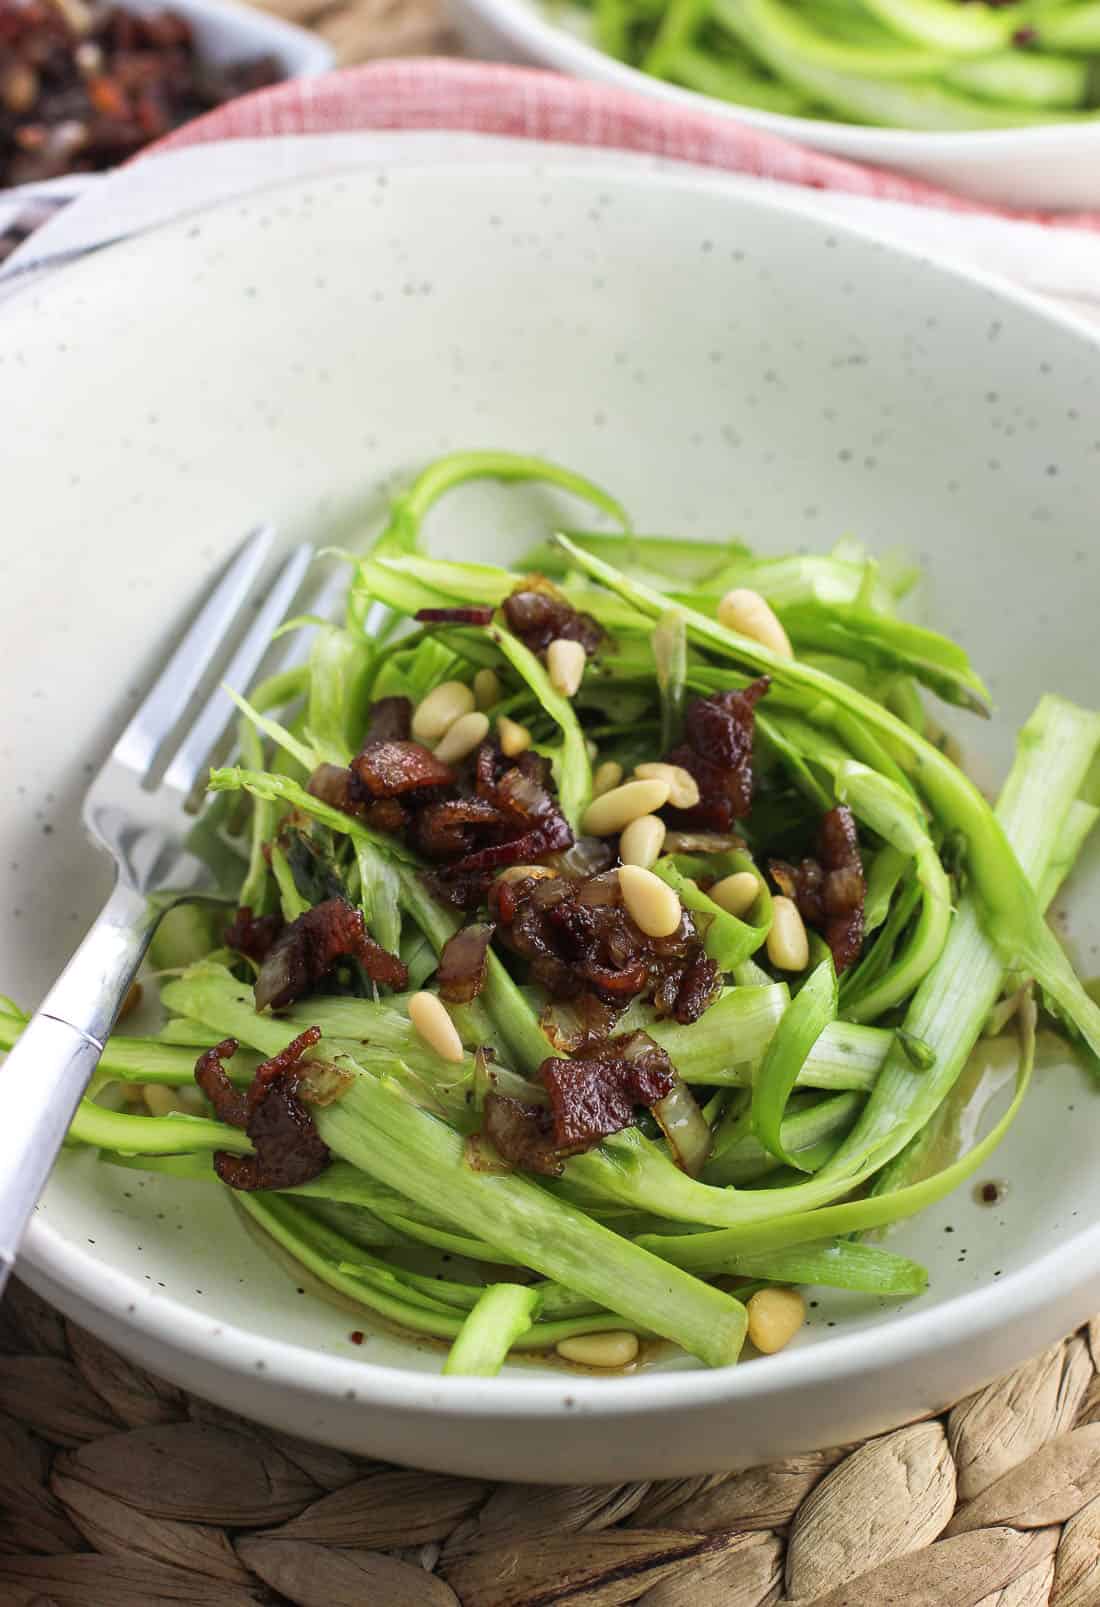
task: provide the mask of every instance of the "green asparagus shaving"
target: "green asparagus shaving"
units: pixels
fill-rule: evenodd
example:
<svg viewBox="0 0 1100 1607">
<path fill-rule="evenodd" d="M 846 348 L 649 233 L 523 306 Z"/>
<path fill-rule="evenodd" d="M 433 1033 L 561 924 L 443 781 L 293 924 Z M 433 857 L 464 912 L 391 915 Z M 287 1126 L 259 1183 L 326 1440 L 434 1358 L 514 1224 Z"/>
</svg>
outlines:
<svg viewBox="0 0 1100 1607">
<path fill-rule="evenodd" d="M 839 1238 L 782 1249 L 736 1255 L 712 1269 L 710 1275 L 724 1274 L 783 1283 L 833 1287 L 880 1295 L 919 1295 L 927 1288 L 927 1271 L 918 1263 L 888 1251 Z"/>
<path fill-rule="evenodd" d="M 366 843 L 380 849 L 396 861 L 411 863 L 412 855 L 393 839 L 383 837 L 350 816 L 316 798 L 291 778 L 269 772 L 251 772 L 236 766 L 211 771 L 208 788 L 214 792 L 244 790 L 261 799 L 280 800 L 357 843 Z"/>
<path fill-rule="evenodd" d="M 651 637 L 661 709 L 661 749 L 667 752 L 679 739 L 684 709 L 687 666 L 687 636 L 683 618 L 678 610 L 672 609 L 662 615 Z M 697 0 L 687 0 L 687 4 L 695 4 Z"/>
<path fill-rule="evenodd" d="M 531 1287 L 502 1283 L 485 1290 L 465 1320 L 452 1346 L 443 1369 L 444 1375 L 496 1376 L 516 1340 L 531 1328 L 539 1311 L 540 1297 Z"/>
<path fill-rule="evenodd" d="M 834 1152 L 842 1135 L 850 1128 L 864 1101 L 857 1091 L 823 1096 L 796 1093 L 789 1099 L 780 1132 L 782 1150 L 798 1157 L 797 1171 L 808 1173 L 816 1171 Z M 701 1175 L 702 1181 L 717 1186 L 739 1186 L 756 1181 L 774 1171 L 782 1164 L 761 1142 L 753 1130 L 751 1105 L 731 1108 L 718 1126 L 712 1151 Z"/>
<path fill-rule="evenodd" d="M 278 890 L 282 914 L 285 921 L 292 922 L 312 907 L 311 901 L 303 897 L 297 887 L 285 853 L 278 843 L 272 843 L 269 849 L 270 865 Z"/>
<path fill-rule="evenodd" d="M 782 1129 L 788 1099 L 812 1047 L 828 1023 L 835 1018 L 837 1006 L 837 983 L 831 959 L 817 967 L 802 987 L 784 1015 L 772 1039 L 754 1084 L 752 1096 L 752 1121 L 757 1136 L 768 1151 L 781 1163 L 799 1169 L 804 1168 L 797 1152 L 787 1149 L 783 1144 Z"/>
<path fill-rule="evenodd" d="M 787 1214 L 769 1222 L 757 1222 L 715 1233 L 699 1233 L 683 1236 L 642 1235 L 636 1242 L 679 1267 L 704 1275 L 717 1259 L 740 1253 L 762 1254 L 821 1239 L 891 1225 L 934 1204 L 975 1173 L 991 1155 L 1006 1134 L 1019 1109 L 1030 1081 L 1035 1051 L 1034 1009 L 1031 1005 L 1021 1013 L 1021 1053 L 1015 1091 L 1009 1107 L 993 1129 L 961 1159 L 927 1179 L 887 1194 L 871 1196 L 812 1210 Z"/>
<path fill-rule="evenodd" d="M 223 1150 L 239 1154 L 250 1153 L 252 1144 L 241 1129 L 199 1116 L 173 1113 L 163 1116 L 137 1116 L 109 1109 L 86 1097 L 80 1103 L 69 1130 L 70 1138 L 84 1144 L 132 1155 L 159 1155 L 182 1154 L 199 1150 Z"/>
<path fill-rule="evenodd" d="M 391 1085 L 363 1074 L 337 1103 L 317 1112 L 317 1125 L 329 1147 L 370 1174 L 447 1213 L 458 1227 L 484 1234 L 551 1279 L 588 1296 L 628 1321 L 671 1338 L 709 1365 L 726 1365 L 739 1355 L 747 1321 L 741 1304 L 694 1279 L 670 1281 L 665 1267 L 562 1200 L 556 1199 L 519 1175 L 497 1176 L 473 1172 L 464 1164 L 461 1138 L 443 1123 L 405 1101 Z"/>
<path fill-rule="evenodd" d="M 437 460 L 421 473 L 408 489 L 393 501 L 387 526 L 375 544 L 374 551 L 377 556 L 416 551 L 419 544 L 420 526 L 430 510 L 445 493 L 459 485 L 483 478 L 507 482 L 533 482 L 551 485 L 590 503 L 624 528 L 629 527 L 629 518 L 619 503 L 593 482 L 561 466 L 533 456 L 496 451 L 456 452 Z"/>
<path fill-rule="evenodd" d="M 995 815 L 972 783 L 941 753 L 882 706 L 813 669 L 777 655 L 764 646 L 692 611 L 684 610 L 689 638 L 771 675 L 780 687 L 827 697 L 880 734 L 945 826 L 962 829 L 968 842 L 969 867 L 984 925 L 1009 969 L 1031 971 L 1095 1053 L 1100 1055 L 1100 1009 L 1086 994 L 1055 937 L 1043 921 L 1033 893 Z M 559 540 L 580 567 L 654 619 L 664 610 L 660 594 L 629 579 L 559 535 Z"/>
</svg>

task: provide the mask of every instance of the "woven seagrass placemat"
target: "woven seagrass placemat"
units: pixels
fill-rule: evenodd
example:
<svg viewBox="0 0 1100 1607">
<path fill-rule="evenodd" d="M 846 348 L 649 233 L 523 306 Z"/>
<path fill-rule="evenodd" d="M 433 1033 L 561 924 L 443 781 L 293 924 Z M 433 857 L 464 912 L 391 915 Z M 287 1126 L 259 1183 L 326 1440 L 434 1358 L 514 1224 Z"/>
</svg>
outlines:
<svg viewBox="0 0 1100 1607">
<path fill-rule="evenodd" d="M 602 1487 L 506 1485 L 410 1471 L 320 1448 L 245 1422 L 142 1372 L 14 1282 L 0 1308 L 0 1603 L 5 1607 L 248 1607 L 615 1607 L 632 1602 L 657 1607 L 990 1607 L 1100 1607 L 1100 1320 L 947 1412 L 856 1446 L 809 1454 L 743 1473 Z"/>
</svg>

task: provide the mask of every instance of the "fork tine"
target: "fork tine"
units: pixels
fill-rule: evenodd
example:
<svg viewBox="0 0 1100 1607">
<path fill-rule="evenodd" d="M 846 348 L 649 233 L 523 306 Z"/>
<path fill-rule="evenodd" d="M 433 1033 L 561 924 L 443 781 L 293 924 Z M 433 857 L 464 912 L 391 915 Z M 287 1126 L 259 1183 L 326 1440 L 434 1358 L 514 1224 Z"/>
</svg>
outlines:
<svg viewBox="0 0 1100 1607">
<path fill-rule="evenodd" d="M 265 523 L 249 536 L 160 675 L 116 743 L 111 756 L 144 778 L 148 772 L 162 743 L 178 722 L 198 688 L 214 656 L 238 614 L 272 547 L 274 529 Z"/>
<path fill-rule="evenodd" d="M 254 675 L 271 644 L 272 635 L 284 617 L 300 586 L 314 554 L 313 546 L 305 543 L 294 550 L 225 670 L 222 682 L 236 690 L 247 691 Z M 220 685 L 208 700 L 165 773 L 164 784 L 187 796 L 195 789 L 207 759 L 237 708 Z"/>
</svg>

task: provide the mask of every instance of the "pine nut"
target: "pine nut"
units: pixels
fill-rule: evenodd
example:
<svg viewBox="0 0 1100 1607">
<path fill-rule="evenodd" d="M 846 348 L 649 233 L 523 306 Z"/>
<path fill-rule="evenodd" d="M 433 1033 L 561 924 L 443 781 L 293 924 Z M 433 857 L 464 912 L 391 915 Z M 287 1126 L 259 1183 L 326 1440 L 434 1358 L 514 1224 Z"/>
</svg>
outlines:
<svg viewBox="0 0 1100 1607">
<path fill-rule="evenodd" d="M 676 931 L 682 919 L 682 907 L 676 892 L 650 870 L 637 865 L 625 864 L 619 870 L 619 882 L 624 904 L 630 916 L 647 936 L 663 939 Z"/>
<path fill-rule="evenodd" d="M 649 814 L 632 821 L 621 834 L 619 848 L 620 859 L 624 865 L 639 866 L 648 869 L 655 863 L 661 852 L 667 829 L 665 823 L 657 816 Z"/>
<path fill-rule="evenodd" d="M 202 1114 L 205 1106 L 205 1099 L 200 1089 L 193 1085 L 185 1085 L 175 1090 L 176 1096 L 185 1112 L 191 1114 Z"/>
<path fill-rule="evenodd" d="M 559 637 L 551 642 L 547 650 L 546 663 L 551 684 L 562 696 L 572 698 L 580 687 L 586 663 L 586 654 L 582 643 Z"/>
<path fill-rule="evenodd" d="M 760 879 L 753 872 L 744 871 L 730 874 L 707 889 L 710 899 L 728 913 L 739 918 L 747 913 L 757 899 L 761 889 Z"/>
<path fill-rule="evenodd" d="M 434 749 L 434 755 L 444 763 L 455 764 L 466 758 L 484 741 L 489 731 L 489 720 L 486 714 L 480 711 L 463 714 L 451 725 Z"/>
<path fill-rule="evenodd" d="M 473 682 L 476 707 L 484 712 L 500 701 L 502 689 L 499 678 L 493 669 L 486 667 L 476 671 Z"/>
<path fill-rule="evenodd" d="M 497 736 L 502 753 L 507 757 L 515 757 L 532 747 L 532 737 L 528 728 L 506 716 L 502 715 L 497 718 Z"/>
<path fill-rule="evenodd" d="M 786 1346 L 805 1322 L 806 1309 L 803 1298 L 795 1289 L 772 1287 L 759 1290 L 750 1297 L 747 1305 L 749 1341 L 763 1354 L 773 1354 Z"/>
<path fill-rule="evenodd" d="M 555 1348 L 558 1355 L 564 1359 L 583 1365 L 600 1368 L 621 1368 L 635 1361 L 639 1352 L 639 1342 L 636 1335 L 627 1331 L 610 1331 L 580 1336 L 559 1341 Z"/>
<path fill-rule="evenodd" d="M 130 986 L 124 998 L 116 1020 L 121 1021 L 127 1017 L 140 1005 L 143 995 L 142 983 L 135 980 Z"/>
<path fill-rule="evenodd" d="M 635 767 L 634 775 L 643 779 L 666 779 L 669 784 L 669 804 L 675 809 L 691 809 L 697 806 L 700 800 L 700 790 L 694 777 L 684 767 L 663 763 L 646 763 Z"/>
<path fill-rule="evenodd" d="M 464 715 L 473 711 L 475 706 L 474 693 L 470 687 L 458 681 L 447 681 L 434 688 L 415 709 L 412 722 L 412 735 L 416 741 L 431 746 L 438 742 L 455 722 Z"/>
<path fill-rule="evenodd" d="M 600 764 L 594 772 L 592 792 L 594 798 L 598 797 L 618 786 L 622 780 L 624 771 L 622 765 L 615 761 L 608 760 Z"/>
<path fill-rule="evenodd" d="M 463 1049 L 459 1035 L 450 1016 L 439 998 L 431 993 L 422 991 L 413 995 L 408 1001 L 408 1013 L 415 1030 L 428 1046 L 445 1061 L 458 1064 L 463 1058 Z"/>
<path fill-rule="evenodd" d="M 737 588 L 726 593 L 719 603 L 717 613 L 718 622 L 726 628 L 757 641 L 778 656 L 793 659 L 793 650 L 787 633 L 766 599 L 757 592 L 747 588 Z"/>
<path fill-rule="evenodd" d="M 768 957 L 777 968 L 794 973 L 805 970 L 809 960 L 809 946 L 807 933 L 800 913 L 792 900 L 784 896 L 773 898 L 773 918 L 766 942 Z"/>
<path fill-rule="evenodd" d="M 548 866 L 537 865 L 512 865 L 501 871 L 496 880 L 500 883 L 523 879 L 541 879 L 554 878 L 558 873 Z"/>
<path fill-rule="evenodd" d="M 632 821 L 643 815 L 653 813 L 668 801 L 668 783 L 663 780 L 641 780 L 627 782 L 604 793 L 589 804 L 582 821 L 584 833 L 601 837 L 619 833 Z"/>
<path fill-rule="evenodd" d="M 156 1084 L 147 1084 L 144 1089 L 145 1103 L 152 1115 L 161 1117 L 180 1112 L 182 1108 L 181 1104 L 172 1088 Z"/>
</svg>

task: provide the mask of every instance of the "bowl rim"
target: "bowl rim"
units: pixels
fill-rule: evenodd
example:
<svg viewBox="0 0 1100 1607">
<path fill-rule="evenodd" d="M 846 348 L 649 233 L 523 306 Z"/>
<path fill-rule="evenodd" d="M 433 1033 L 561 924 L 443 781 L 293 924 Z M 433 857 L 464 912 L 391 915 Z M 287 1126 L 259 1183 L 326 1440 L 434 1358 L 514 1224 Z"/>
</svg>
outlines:
<svg viewBox="0 0 1100 1607">
<path fill-rule="evenodd" d="M 126 1326 L 167 1350 L 209 1365 L 211 1372 L 254 1378 L 260 1366 L 267 1382 L 333 1402 L 348 1400 L 398 1411 L 424 1411 L 449 1419 L 578 1416 L 670 1415 L 685 1407 L 803 1391 L 904 1365 L 945 1344 L 975 1346 L 1002 1327 L 1033 1315 L 1038 1325 L 1045 1309 L 1071 1299 L 1100 1260 L 1100 1222 L 1083 1226 L 1025 1266 L 995 1281 L 919 1312 L 902 1312 L 859 1332 L 837 1334 L 742 1366 L 676 1370 L 606 1378 L 514 1372 L 492 1378 L 449 1377 L 317 1350 L 248 1331 L 149 1289 L 62 1235 L 37 1208 L 20 1253 L 36 1281 L 53 1295 L 59 1289 L 95 1311 L 113 1311 Z M 633 190 L 655 183 L 752 213 L 763 212 L 796 218 L 808 228 L 847 238 L 981 290 L 1007 305 L 1077 337 L 1100 358 L 1100 326 L 985 270 L 881 237 L 872 228 L 821 216 L 797 197 L 730 190 L 726 175 L 682 170 L 642 171 L 532 148 L 541 182 L 563 179 Z M 53 283 L 96 273 L 105 254 L 143 250 L 145 242 L 168 236 L 183 244 L 196 219 L 231 215 L 240 206 L 241 196 L 187 214 L 57 269 L 33 296 L 36 317 Z M 475 161 L 413 160 L 395 170 L 400 182 L 447 178 L 450 184 L 515 179 L 522 166 L 485 157 Z M 376 167 L 358 161 L 323 175 L 258 186 L 268 193 L 306 190 L 328 179 L 375 181 Z M 14 294 L 0 310 L 0 328 L 18 311 L 22 297 Z"/>
<path fill-rule="evenodd" d="M 989 130 L 937 131 L 898 129 L 783 114 L 722 99 L 656 78 L 618 60 L 520 0 L 450 0 L 457 10 L 485 18 L 517 45 L 537 56 L 538 62 L 583 78 L 611 83 L 691 109 L 737 120 L 793 140 L 810 140 L 818 148 L 838 156 L 874 162 L 905 161 L 923 157 L 945 159 L 995 155 L 1007 161 L 1016 155 L 1033 154 L 1035 146 L 1058 146 L 1068 138 L 1100 140 L 1100 122 L 1053 123 Z"/>
</svg>

